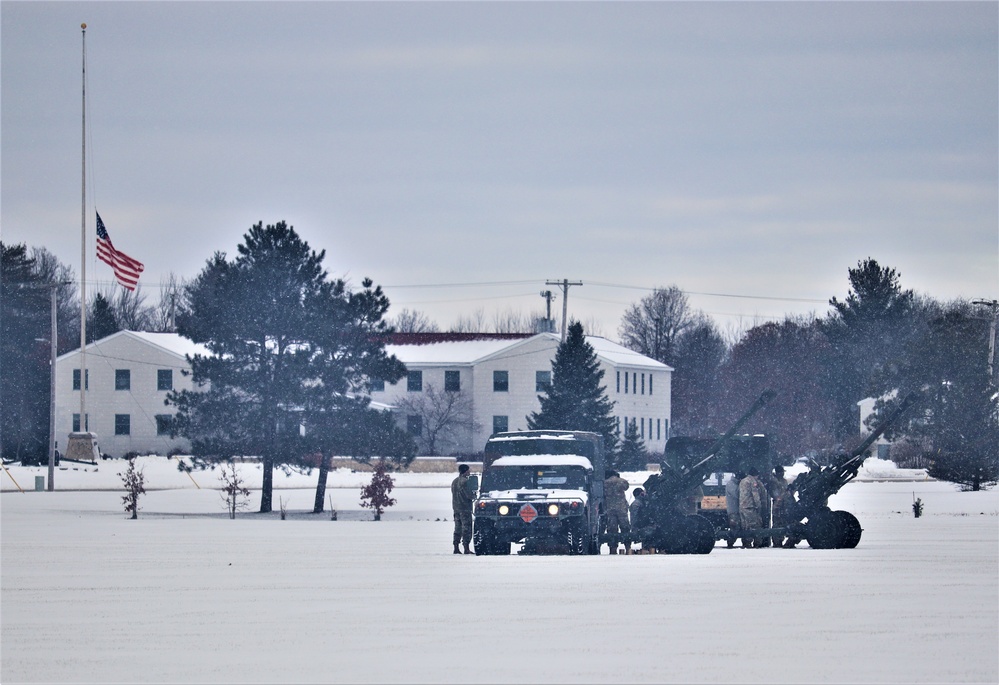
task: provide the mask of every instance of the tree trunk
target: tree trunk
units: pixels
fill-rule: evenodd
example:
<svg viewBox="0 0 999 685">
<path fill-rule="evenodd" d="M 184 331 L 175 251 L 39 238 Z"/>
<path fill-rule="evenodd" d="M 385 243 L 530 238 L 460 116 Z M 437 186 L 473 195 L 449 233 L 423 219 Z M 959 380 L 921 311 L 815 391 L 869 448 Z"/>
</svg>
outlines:
<svg viewBox="0 0 999 685">
<path fill-rule="evenodd" d="M 269 455 L 264 455 L 262 459 L 263 476 L 262 480 L 260 513 L 270 513 L 272 510 L 273 469 L 273 456 Z"/>
<path fill-rule="evenodd" d="M 331 462 L 331 453 L 324 449 L 321 453 L 321 458 L 313 513 L 322 513 L 324 510 L 324 504 L 327 480 L 327 477 L 330 470 Z"/>
</svg>

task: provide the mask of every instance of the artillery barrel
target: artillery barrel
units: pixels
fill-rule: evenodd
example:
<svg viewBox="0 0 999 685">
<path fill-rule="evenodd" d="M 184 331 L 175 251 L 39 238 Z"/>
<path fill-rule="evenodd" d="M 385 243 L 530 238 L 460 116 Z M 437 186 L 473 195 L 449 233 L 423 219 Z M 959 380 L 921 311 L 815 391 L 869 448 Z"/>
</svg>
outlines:
<svg viewBox="0 0 999 685">
<path fill-rule="evenodd" d="M 732 438 L 753 415 L 772 400 L 777 395 L 774 390 L 768 389 L 762 393 L 754 403 L 736 422 L 728 431 L 724 434 L 706 451 L 704 456 L 687 470 L 687 473 L 699 473 L 699 469 L 717 455 L 727 441 Z"/>
</svg>

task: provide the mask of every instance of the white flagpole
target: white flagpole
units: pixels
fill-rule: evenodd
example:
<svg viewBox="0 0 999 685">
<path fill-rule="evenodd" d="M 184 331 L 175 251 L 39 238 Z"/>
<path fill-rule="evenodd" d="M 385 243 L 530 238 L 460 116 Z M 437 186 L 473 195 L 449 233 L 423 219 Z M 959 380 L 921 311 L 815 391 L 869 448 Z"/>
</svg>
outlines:
<svg viewBox="0 0 999 685">
<path fill-rule="evenodd" d="M 80 387 L 80 431 L 88 431 L 85 400 L 87 386 L 86 363 L 86 246 L 87 241 L 86 226 L 86 63 L 85 36 L 86 26 L 84 22 L 81 26 L 82 34 L 82 62 L 83 66 L 82 109 L 82 205 L 81 228 L 81 285 L 80 289 L 81 309 L 80 345 L 81 349 Z"/>
</svg>

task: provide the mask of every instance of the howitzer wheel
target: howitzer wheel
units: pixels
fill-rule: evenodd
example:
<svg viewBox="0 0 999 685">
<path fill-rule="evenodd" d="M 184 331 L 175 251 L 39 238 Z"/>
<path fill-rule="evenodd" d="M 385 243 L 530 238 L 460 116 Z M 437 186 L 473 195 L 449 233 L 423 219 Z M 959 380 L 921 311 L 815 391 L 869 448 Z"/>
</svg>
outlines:
<svg viewBox="0 0 999 685">
<path fill-rule="evenodd" d="M 715 529 L 713 524 L 705 517 L 701 515 L 688 515 L 685 520 L 691 529 L 690 538 L 691 549 L 689 553 L 698 554 L 707 554 L 711 552 L 715 544 Z"/>
<path fill-rule="evenodd" d="M 849 512 L 841 510 L 833 511 L 831 515 L 835 518 L 839 532 L 839 537 L 837 548 L 846 548 L 850 549 L 854 548 L 858 545 L 862 535 L 862 528 L 857 518 Z"/>
<path fill-rule="evenodd" d="M 705 554 L 710 553 L 714 546 L 714 527 L 707 519 L 699 515 L 679 515 L 669 518 L 657 527 L 658 536 L 661 540 L 659 546 L 666 554 Z"/>
<path fill-rule="evenodd" d="M 841 537 L 839 521 L 833 512 L 823 511 L 809 517 L 806 527 L 806 538 L 809 546 L 815 549 L 833 549 L 838 547 Z"/>
</svg>

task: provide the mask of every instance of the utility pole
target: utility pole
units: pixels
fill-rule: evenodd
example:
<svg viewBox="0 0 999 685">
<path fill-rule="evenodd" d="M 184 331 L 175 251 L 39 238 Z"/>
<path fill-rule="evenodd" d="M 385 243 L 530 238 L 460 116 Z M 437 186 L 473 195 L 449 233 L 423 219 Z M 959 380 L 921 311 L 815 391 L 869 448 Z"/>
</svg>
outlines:
<svg viewBox="0 0 999 685">
<path fill-rule="evenodd" d="M 995 378 L 994 371 L 995 344 L 996 340 L 997 319 L 999 319 L 999 300 L 989 300 L 979 299 L 972 302 L 973 304 L 991 307 L 992 315 L 990 326 L 989 345 L 988 369 L 990 380 Z"/>
<path fill-rule="evenodd" d="M 553 322 L 551 316 L 551 305 L 554 294 L 549 290 L 540 291 L 540 296 L 546 300 L 546 318 L 545 320 L 546 332 L 553 332 L 554 328 Z"/>
<path fill-rule="evenodd" d="M 561 287 L 563 291 L 563 310 L 561 336 L 561 341 L 565 342 L 567 334 L 567 306 L 568 290 L 570 286 L 583 286 L 582 281 L 570 281 L 563 279 L 562 281 L 552 280 L 546 281 L 546 285 L 553 285 Z"/>
</svg>

